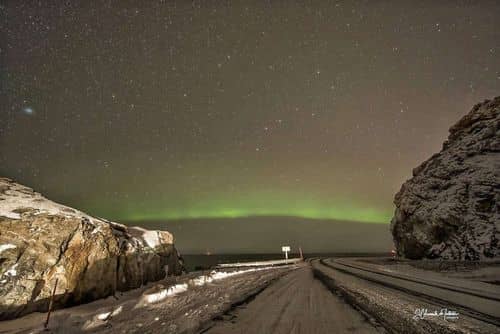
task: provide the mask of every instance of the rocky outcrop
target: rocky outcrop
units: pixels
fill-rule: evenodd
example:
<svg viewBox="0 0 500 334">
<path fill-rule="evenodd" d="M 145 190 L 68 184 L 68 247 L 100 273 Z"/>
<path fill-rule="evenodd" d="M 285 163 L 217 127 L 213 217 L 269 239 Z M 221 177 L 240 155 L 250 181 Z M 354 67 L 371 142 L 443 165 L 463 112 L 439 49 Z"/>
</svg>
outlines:
<svg viewBox="0 0 500 334">
<path fill-rule="evenodd" d="M 396 211 L 391 223 L 391 229 L 398 254 L 406 258 L 415 259 L 426 257 L 456 260 L 482 260 L 499 258 L 500 205 L 500 96 L 491 101 L 488 100 L 475 106 L 470 112 L 450 128 L 450 134 L 441 151 L 413 170 L 413 177 L 405 183 L 395 197 Z"/>
<path fill-rule="evenodd" d="M 0 319 L 11 318 L 34 311 L 46 311 L 49 298 L 57 278 L 55 306 L 59 307 L 85 302 L 115 294 L 115 292 L 136 288 L 149 281 L 155 281 L 163 278 L 167 275 L 179 274 L 183 270 L 182 263 L 173 243 L 173 235 L 164 231 L 150 231 L 135 227 L 129 227 L 93 217 L 74 209 L 52 202 L 29 188 L 18 184 L 6 178 L 0 178 Z"/>
</svg>

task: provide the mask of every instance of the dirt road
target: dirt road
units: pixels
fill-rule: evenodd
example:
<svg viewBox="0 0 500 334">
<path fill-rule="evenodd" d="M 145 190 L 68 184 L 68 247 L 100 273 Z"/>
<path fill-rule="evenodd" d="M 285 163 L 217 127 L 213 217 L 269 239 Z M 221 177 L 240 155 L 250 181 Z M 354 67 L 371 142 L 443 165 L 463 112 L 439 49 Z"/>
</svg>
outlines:
<svg viewBox="0 0 500 334">
<path fill-rule="evenodd" d="M 208 334 L 247 333 L 295 333 L 379 333 L 384 331 L 374 326 L 364 318 L 361 314 L 328 290 L 319 280 L 315 279 L 310 266 L 307 265 L 286 275 L 259 294 L 253 301 L 234 310 L 218 321 L 214 321 L 213 326 L 204 332 Z"/>
</svg>

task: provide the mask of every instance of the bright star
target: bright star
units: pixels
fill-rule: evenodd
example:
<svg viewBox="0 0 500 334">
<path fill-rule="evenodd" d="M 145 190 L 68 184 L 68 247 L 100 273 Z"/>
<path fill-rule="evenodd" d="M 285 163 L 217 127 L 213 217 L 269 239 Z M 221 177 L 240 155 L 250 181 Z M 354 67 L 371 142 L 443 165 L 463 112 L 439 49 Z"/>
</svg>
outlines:
<svg viewBox="0 0 500 334">
<path fill-rule="evenodd" d="M 33 108 L 29 107 L 25 107 L 24 109 L 23 107 L 23 112 L 28 115 L 32 115 L 34 112 Z"/>
</svg>

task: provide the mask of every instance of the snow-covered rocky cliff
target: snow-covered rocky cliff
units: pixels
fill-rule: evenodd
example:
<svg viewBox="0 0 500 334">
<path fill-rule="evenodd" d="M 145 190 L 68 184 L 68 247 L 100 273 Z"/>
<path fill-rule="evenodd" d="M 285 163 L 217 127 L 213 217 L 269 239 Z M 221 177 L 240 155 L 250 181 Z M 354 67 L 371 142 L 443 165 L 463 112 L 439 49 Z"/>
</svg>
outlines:
<svg viewBox="0 0 500 334">
<path fill-rule="evenodd" d="M 130 227 L 90 216 L 82 212 L 51 201 L 31 189 L 6 178 L 0 178 L 0 319 L 10 318 L 35 311 L 46 311 L 49 297 L 58 278 L 55 302 L 56 307 L 81 303 L 115 294 L 116 291 L 124 291 L 138 287 L 147 282 L 160 280 L 167 275 L 180 274 L 183 268 L 180 258 L 174 246 L 173 236 L 167 231 L 151 231 L 136 227 Z"/>
<path fill-rule="evenodd" d="M 500 227 L 500 96 L 495 99 L 478 104 L 451 128 L 448 139 L 443 145 L 443 149 L 413 170 L 413 177 L 404 184 L 395 198 L 396 211 L 391 224 L 391 228 L 396 248 L 400 256 L 415 259 L 424 257 L 457 260 L 478 260 L 500 258 L 499 245 Z"/>
</svg>

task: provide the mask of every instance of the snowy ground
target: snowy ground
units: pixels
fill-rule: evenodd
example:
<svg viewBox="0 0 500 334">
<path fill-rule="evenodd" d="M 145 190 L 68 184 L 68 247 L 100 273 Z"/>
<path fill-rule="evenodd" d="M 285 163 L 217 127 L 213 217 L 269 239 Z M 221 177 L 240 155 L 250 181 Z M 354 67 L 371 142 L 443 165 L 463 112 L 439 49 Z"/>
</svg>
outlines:
<svg viewBox="0 0 500 334">
<path fill-rule="evenodd" d="M 15 320 L 0 322 L 0 333 L 163 333 L 191 333 L 199 331 L 215 317 L 222 315 L 234 305 L 240 303 L 265 287 L 276 279 L 298 267 L 294 265 L 289 266 L 242 269 L 234 271 L 224 270 L 215 271 L 196 276 L 188 275 L 181 277 L 176 277 L 121 294 L 117 298 L 113 297 L 74 307 L 55 311 L 52 314 L 48 332 L 43 330 L 46 313 L 35 313 Z"/>
<path fill-rule="evenodd" d="M 304 260 L 301 258 L 293 258 L 291 259 L 260 261 L 249 262 L 227 263 L 219 264 L 215 267 L 218 268 L 226 268 L 249 267 L 272 266 L 278 265 L 293 264 L 298 263 Z"/>
<path fill-rule="evenodd" d="M 499 328 L 494 325 L 469 316 L 456 304 L 429 298 L 422 289 L 422 294 L 414 294 L 393 288 L 322 265 L 318 260 L 312 264 L 316 271 L 316 275 L 327 285 L 342 296 L 352 304 L 362 309 L 368 314 L 378 320 L 381 324 L 392 332 L 401 333 L 479 333 L 500 333 Z M 458 311 L 458 319 L 449 320 L 443 317 L 432 316 L 434 311 L 441 312 L 441 310 Z M 431 316 L 420 318 L 418 310 L 429 311 Z M 374 277 L 369 272 L 367 277 Z M 327 258 L 326 263 L 331 262 Z"/>
<path fill-rule="evenodd" d="M 478 262 L 456 261 L 417 260 L 394 260 L 386 258 L 358 258 L 359 261 L 374 265 L 376 269 L 392 272 L 397 272 L 404 273 L 411 276 L 418 276 L 423 274 L 427 277 L 433 277 L 439 280 L 445 280 L 449 278 L 454 279 L 462 279 L 469 280 L 469 284 L 477 284 L 474 282 L 481 282 L 494 284 L 498 285 L 500 280 L 500 261 L 484 261 Z"/>
</svg>

